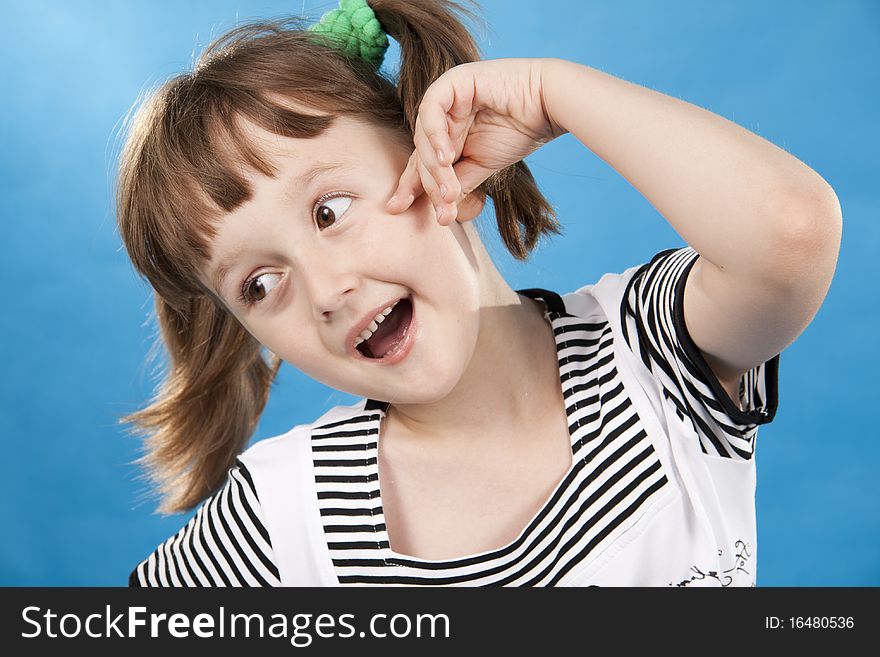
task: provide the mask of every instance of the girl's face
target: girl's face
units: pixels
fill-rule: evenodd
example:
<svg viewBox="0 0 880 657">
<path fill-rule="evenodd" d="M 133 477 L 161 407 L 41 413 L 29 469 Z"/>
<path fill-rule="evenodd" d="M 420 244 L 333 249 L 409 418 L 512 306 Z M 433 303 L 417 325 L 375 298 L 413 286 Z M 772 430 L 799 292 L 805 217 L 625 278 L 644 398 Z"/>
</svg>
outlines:
<svg viewBox="0 0 880 657">
<path fill-rule="evenodd" d="M 384 207 L 407 163 L 410 151 L 392 131 L 341 115 L 322 135 L 309 139 L 284 138 L 246 123 L 248 133 L 279 170 L 275 179 L 246 172 L 254 193 L 250 200 L 222 218 L 210 247 L 210 259 L 201 275 L 240 322 L 263 346 L 307 375 L 331 387 L 359 396 L 400 403 L 427 403 L 444 398 L 462 378 L 478 341 L 481 298 L 480 261 L 471 245 L 476 231 L 460 223 L 476 215 L 478 208 L 447 228 L 438 224 L 427 195 L 422 195 L 407 212 L 391 216 Z M 394 302 L 407 296 L 412 300 L 411 348 L 404 360 L 369 359 L 354 350 L 353 331 Z"/>
</svg>

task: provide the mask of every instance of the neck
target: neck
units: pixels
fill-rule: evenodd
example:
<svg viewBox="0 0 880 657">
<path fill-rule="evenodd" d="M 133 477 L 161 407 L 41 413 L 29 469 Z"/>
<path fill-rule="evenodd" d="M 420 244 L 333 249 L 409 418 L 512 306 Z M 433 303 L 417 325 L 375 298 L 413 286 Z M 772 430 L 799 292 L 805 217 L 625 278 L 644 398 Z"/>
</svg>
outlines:
<svg viewBox="0 0 880 657">
<path fill-rule="evenodd" d="M 556 408 L 561 392 L 554 334 L 551 326 L 544 316 L 544 306 L 541 302 L 516 294 L 498 274 L 499 285 L 495 285 L 493 299 L 480 310 L 480 331 L 477 344 L 469 366 L 454 389 L 443 399 L 430 404 L 391 404 L 386 411 L 385 426 L 394 428 L 395 439 L 418 444 L 420 448 L 459 448 L 478 440 L 482 442 L 490 440 L 507 442 L 528 434 L 524 429 L 535 424 L 537 417 L 536 408 Z"/>
</svg>

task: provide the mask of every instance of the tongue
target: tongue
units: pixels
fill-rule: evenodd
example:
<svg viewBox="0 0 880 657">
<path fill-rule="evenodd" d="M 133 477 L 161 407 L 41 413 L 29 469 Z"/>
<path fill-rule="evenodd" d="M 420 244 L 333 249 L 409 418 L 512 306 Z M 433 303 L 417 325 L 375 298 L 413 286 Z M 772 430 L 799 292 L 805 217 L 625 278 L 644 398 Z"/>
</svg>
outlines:
<svg viewBox="0 0 880 657">
<path fill-rule="evenodd" d="M 409 326 L 412 315 L 412 307 L 409 299 L 402 299 L 379 326 L 374 334 L 366 341 L 366 345 L 374 357 L 381 358 L 402 341 Z"/>
</svg>

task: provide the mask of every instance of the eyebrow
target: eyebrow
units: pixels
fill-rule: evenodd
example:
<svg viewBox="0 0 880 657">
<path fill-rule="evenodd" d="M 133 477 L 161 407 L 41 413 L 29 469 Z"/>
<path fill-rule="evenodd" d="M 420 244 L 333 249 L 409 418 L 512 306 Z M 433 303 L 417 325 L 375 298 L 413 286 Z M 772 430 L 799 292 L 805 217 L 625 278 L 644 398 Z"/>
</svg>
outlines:
<svg viewBox="0 0 880 657">
<path fill-rule="evenodd" d="M 329 173 L 334 172 L 351 170 L 351 165 L 347 163 L 337 162 L 318 163 L 300 176 L 294 176 L 290 185 L 286 187 L 287 190 L 298 189 L 309 189 L 317 179 Z M 226 258 L 222 260 L 211 277 L 211 281 L 218 294 L 222 297 L 222 287 L 226 277 L 235 266 L 241 255 L 241 250 L 235 250 Z"/>
<path fill-rule="evenodd" d="M 328 173 L 339 171 L 345 171 L 351 168 L 350 164 L 342 162 L 327 162 L 314 165 L 309 171 L 298 177 L 294 177 L 294 181 L 301 187 L 308 187 L 318 178 Z"/>
</svg>

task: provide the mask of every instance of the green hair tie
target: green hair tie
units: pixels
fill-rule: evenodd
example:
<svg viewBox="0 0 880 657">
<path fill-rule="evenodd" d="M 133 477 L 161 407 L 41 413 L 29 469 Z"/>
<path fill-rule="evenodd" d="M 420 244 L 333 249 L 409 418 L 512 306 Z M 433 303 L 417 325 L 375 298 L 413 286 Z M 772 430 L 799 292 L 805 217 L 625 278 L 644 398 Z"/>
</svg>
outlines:
<svg viewBox="0 0 880 657">
<path fill-rule="evenodd" d="M 361 58 L 378 70 L 389 44 L 387 35 L 366 0 L 340 0 L 340 7 L 324 14 L 318 23 L 308 28 L 309 31 L 324 35 L 334 42 L 335 46 L 347 56 Z"/>
</svg>

